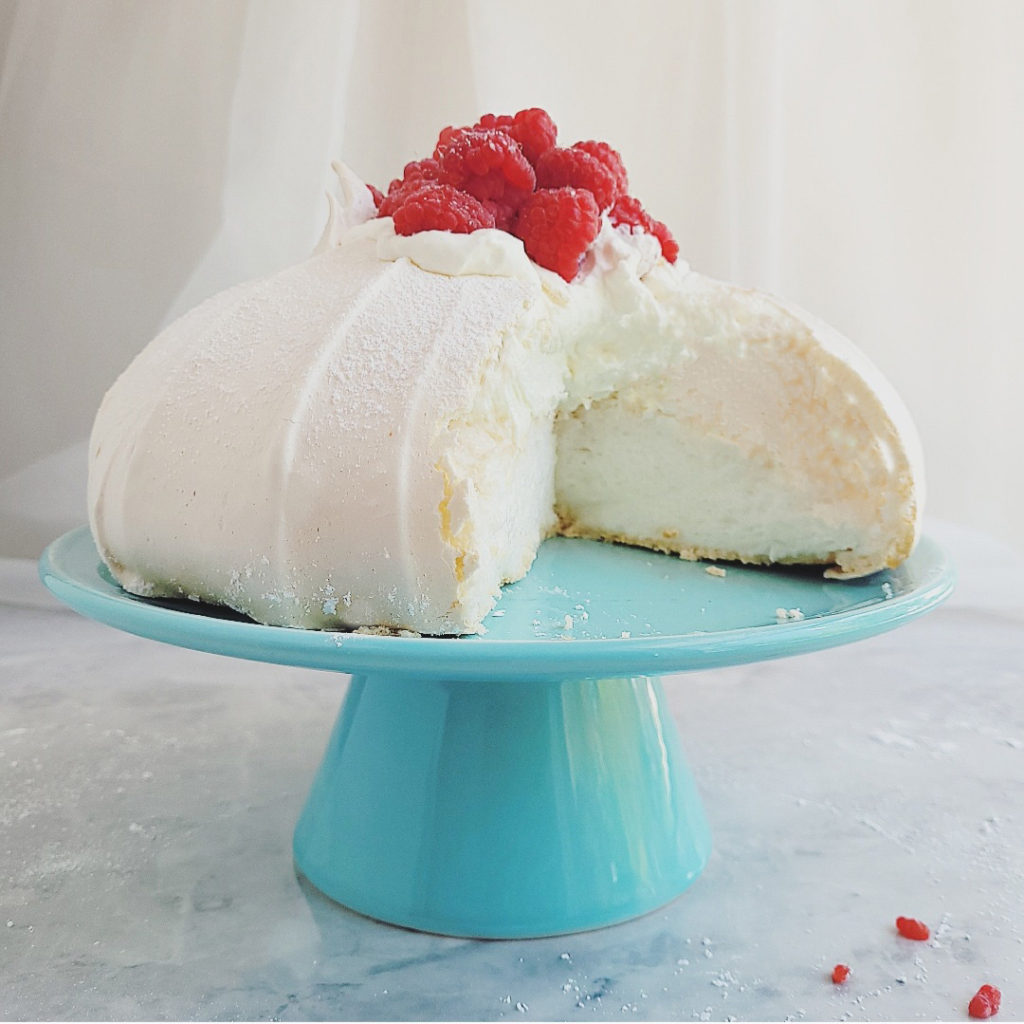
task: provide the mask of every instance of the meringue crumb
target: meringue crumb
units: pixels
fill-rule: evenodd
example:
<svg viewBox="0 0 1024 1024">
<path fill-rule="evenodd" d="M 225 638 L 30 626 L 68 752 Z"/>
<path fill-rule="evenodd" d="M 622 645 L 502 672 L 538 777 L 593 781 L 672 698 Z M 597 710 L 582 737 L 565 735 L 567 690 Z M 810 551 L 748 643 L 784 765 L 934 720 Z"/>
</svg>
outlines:
<svg viewBox="0 0 1024 1024">
<path fill-rule="evenodd" d="M 631 637 L 631 635 L 630 631 L 622 631 L 620 635 L 620 638 L 627 639 Z"/>
<path fill-rule="evenodd" d="M 378 636 L 390 636 L 414 638 L 419 638 L 423 635 L 416 631 L 403 628 L 395 628 L 381 625 L 367 626 L 363 625 L 356 628 L 352 632 L 356 634 Z"/>
<path fill-rule="evenodd" d="M 563 628 L 568 631 L 573 629 L 574 625 L 574 621 L 572 616 L 566 613 L 564 620 L 564 624 Z"/>
<path fill-rule="evenodd" d="M 793 608 L 788 610 L 780 607 L 775 610 L 775 615 L 777 622 L 796 621 L 803 620 L 805 617 L 803 612 L 798 608 Z"/>
<path fill-rule="evenodd" d="M 717 577 L 725 577 L 727 573 L 725 568 L 715 565 L 709 565 L 705 567 L 705 572 L 710 575 Z"/>
</svg>

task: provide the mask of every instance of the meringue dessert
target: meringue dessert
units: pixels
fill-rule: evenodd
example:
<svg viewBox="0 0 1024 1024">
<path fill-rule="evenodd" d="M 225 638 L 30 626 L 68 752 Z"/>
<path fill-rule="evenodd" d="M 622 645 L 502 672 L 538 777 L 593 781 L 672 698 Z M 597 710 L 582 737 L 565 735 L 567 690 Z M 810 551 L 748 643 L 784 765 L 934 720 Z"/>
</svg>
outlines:
<svg viewBox="0 0 1024 1024">
<path fill-rule="evenodd" d="M 535 110 L 442 132 L 434 157 L 409 166 L 384 197 L 338 164 L 339 195 L 330 197 L 329 223 L 312 257 L 297 265 L 214 296 L 169 326 L 138 355 L 105 395 L 91 435 L 88 500 L 92 533 L 101 556 L 120 585 L 135 595 L 193 599 L 227 606 L 262 623 L 314 629 L 377 627 L 438 635 L 477 634 L 505 584 L 527 574 L 541 541 L 554 534 L 612 540 L 693 559 L 819 565 L 828 577 L 853 578 L 898 565 L 911 553 L 919 533 L 923 487 L 919 443 L 908 413 L 892 388 L 856 347 L 818 319 L 777 298 L 700 275 L 679 259 L 672 235 L 629 197 L 619 155 L 601 142 L 555 147 L 553 127 Z"/>
</svg>

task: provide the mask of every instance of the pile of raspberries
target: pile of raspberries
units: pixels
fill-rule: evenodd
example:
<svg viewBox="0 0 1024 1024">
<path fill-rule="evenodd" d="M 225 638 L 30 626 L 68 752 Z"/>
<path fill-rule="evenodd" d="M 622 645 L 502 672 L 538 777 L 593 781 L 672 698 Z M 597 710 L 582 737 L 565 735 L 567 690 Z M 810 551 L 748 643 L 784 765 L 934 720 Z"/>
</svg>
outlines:
<svg viewBox="0 0 1024 1024">
<path fill-rule="evenodd" d="M 393 217 L 396 234 L 409 235 L 430 229 L 466 234 L 482 228 L 497 228 L 521 239 L 528 256 L 537 264 L 559 274 L 566 282 L 575 279 L 583 256 L 599 231 L 601 215 L 606 213 L 612 224 L 651 234 L 658 239 L 665 260 L 675 262 L 680 248 L 664 224 L 653 219 L 628 192 L 628 177 L 620 155 L 605 142 L 580 141 L 565 149 L 556 145 L 557 129 L 549 115 L 541 108 L 529 108 L 512 115 L 485 115 L 472 127 L 448 127 L 442 130 L 432 156 L 407 164 L 402 177 L 391 182 L 386 196 L 370 185 L 380 217 Z"/>
</svg>

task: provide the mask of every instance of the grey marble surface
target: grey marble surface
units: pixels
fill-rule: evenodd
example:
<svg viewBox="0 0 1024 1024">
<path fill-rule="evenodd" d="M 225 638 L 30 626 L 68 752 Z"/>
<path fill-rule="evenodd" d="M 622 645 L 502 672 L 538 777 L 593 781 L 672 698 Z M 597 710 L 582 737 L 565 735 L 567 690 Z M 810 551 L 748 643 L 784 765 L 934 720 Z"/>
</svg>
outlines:
<svg viewBox="0 0 1024 1024">
<path fill-rule="evenodd" d="M 1024 1016 L 1024 614 L 1019 561 L 982 537 L 939 525 L 930 531 L 954 551 L 961 583 L 949 605 L 901 630 L 840 649 L 764 664 L 669 677 L 665 686 L 715 834 L 715 852 L 697 884 L 666 908 L 617 927 L 554 939 L 483 943 L 418 934 L 364 919 L 333 904 L 295 877 L 290 835 L 343 695 L 345 677 L 203 655 L 128 636 L 65 611 L 40 590 L 33 563 L 0 562 L 0 1017 L 6 1019 L 511 1019 L 962 1020 L 971 994 L 986 981 L 1003 989 L 1002 1022 Z M 932 941 L 914 944 L 895 935 L 892 921 L 901 913 L 930 923 Z M 847 984 L 833 987 L 827 975 L 837 961 L 853 968 Z"/>
</svg>

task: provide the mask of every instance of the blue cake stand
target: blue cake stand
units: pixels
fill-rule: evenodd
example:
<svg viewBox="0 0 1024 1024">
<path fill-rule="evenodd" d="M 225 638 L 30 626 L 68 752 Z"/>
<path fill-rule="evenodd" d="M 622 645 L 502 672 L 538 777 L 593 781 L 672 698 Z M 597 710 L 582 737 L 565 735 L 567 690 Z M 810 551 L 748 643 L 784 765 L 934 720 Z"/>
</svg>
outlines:
<svg viewBox="0 0 1024 1024">
<path fill-rule="evenodd" d="M 698 877 L 711 851 L 708 825 L 662 692 L 661 675 L 793 655 L 854 641 L 897 627 L 936 606 L 953 590 L 954 570 L 941 548 L 926 537 L 903 567 L 851 582 L 827 581 L 818 573 L 724 566 L 725 575 L 711 575 L 706 565 L 616 545 L 565 539 L 547 540 L 527 578 L 506 588 L 483 636 L 462 638 L 398 637 L 298 630 L 260 625 L 222 610 L 190 603 L 138 599 L 120 589 L 101 563 L 86 527 L 55 540 L 40 559 L 41 578 L 53 593 L 79 612 L 128 632 L 190 648 L 238 657 L 353 674 L 340 714 L 294 835 L 297 870 L 333 900 L 373 918 L 429 932 L 472 937 L 530 937 L 586 930 L 634 917 L 671 901 Z"/>
</svg>

